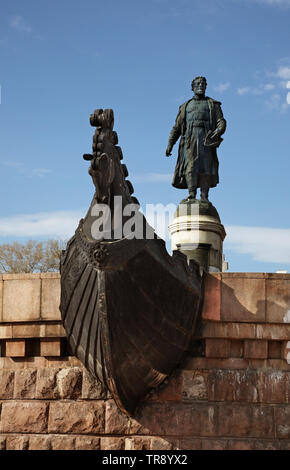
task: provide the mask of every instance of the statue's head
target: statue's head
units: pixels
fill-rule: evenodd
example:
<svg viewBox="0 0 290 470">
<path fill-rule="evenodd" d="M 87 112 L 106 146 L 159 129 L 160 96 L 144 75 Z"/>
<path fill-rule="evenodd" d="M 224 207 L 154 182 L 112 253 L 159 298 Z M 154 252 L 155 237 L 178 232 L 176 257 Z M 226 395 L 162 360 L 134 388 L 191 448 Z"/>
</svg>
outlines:
<svg viewBox="0 0 290 470">
<path fill-rule="evenodd" d="M 196 95 L 204 95 L 207 85 L 206 77 L 198 76 L 194 78 L 191 84 L 192 88 L 192 89 Z"/>
</svg>

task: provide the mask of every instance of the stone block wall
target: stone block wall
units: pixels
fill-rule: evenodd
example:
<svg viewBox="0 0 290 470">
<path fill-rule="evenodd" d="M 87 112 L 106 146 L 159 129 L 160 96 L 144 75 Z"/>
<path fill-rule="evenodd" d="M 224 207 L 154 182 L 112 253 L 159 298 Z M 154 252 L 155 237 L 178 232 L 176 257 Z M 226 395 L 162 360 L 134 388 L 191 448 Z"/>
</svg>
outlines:
<svg viewBox="0 0 290 470">
<path fill-rule="evenodd" d="M 70 355 L 58 311 L 60 289 L 59 274 L 2 275 L 0 283 L 0 449 L 123 449 L 127 450 L 200 449 L 290 449 L 290 275 L 283 274 L 227 273 L 208 274 L 206 281 L 206 293 L 201 320 L 192 352 L 181 369 L 177 370 L 166 384 L 146 398 L 132 419 L 119 411 L 109 394 L 93 379 L 76 358 Z"/>
</svg>

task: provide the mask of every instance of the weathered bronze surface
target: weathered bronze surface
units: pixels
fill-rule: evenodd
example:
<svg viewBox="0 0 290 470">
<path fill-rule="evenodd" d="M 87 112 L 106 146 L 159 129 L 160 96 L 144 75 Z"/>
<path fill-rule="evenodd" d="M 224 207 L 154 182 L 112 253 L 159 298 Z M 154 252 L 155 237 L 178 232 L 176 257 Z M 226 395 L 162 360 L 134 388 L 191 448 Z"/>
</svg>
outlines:
<svg viewBox="0 0 290 470">
<path fill-rule="evenodd" d="M 178 157 L 172 184 L 175 188 L 188 188 L 189 192 L 189 199 L 195 200 L 196 196 L 197 188 L 201 188 L 201 200 L 208 201 L 209 187 L 215 187 L 219 182 L 217 149 L 222 141 L 221 135 L 225 132 L 226 124 L 221 108 L 221 103 L 204 95 L 207 84 L 205 77 L 196 77 L 192 82 L 192 89 L 194 92 L 194 97 L 180 106 L 175 124 L 171 131 L 166 152 L 166 156 L 170 156 L 174 145 L 180 137 Z"/>
<path fill-rule="evenodd" d="M 92 236 L 93 217 L 91 209 L 98 202 L 111 209 L 111 217 L 114 218 L 114 196 L 121 196 L 121 206 L 138 201 L 131 195 L 133 188 L 126 179 L 129 170 L 121 163 L 122 155 L 117 135 L 113 130 L 113 110 L 97 110 L 91 117 L 91 124 L 96 127 L 93 143 L 93 153 L 83 157 L 92 162 L 89 171 L 96 189 L 91 206 L 85 218 L 81 220 L 75 234 L 69 242 L 61 260 L 61 315 L 72 353 L 78 357 L 90 372 L 107 386 L 122 411 L 132 414 L 139 402 L 152 389 L 161 384 L 184 359 L 191 348 L 202 297 L 202 281 L 198 264 L 192 261 L 189 266 L 185 256 L 176 250 L 171 257 L 167 252 L 164 241 L 157 237 L 140 211 L 139 216 L 144 222 L 144 235 L 150 233 L 150 238 L 130 239 L 122 236 L 111 239 L 105 237 L 97 242 Z M 123 226 L 128 218 L 123 216 L 119 222 Z"/>
</svg>

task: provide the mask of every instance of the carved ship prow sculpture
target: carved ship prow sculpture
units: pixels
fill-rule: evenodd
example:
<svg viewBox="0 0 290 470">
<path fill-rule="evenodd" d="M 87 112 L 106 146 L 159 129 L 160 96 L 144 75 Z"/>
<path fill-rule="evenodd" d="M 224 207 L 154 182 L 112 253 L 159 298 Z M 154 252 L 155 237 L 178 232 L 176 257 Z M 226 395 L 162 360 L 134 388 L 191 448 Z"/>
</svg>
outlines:
<svg viewBox="0 0 290 470">
<path fill-rule="evenodd" d="M 202 300 L 202 278 L 197 262 L 188 263 L 185 256 L 176 250 L 171 257 L 166 250 L 164 241 L 158 237 L 139 209 L 138 201 L 133 195 L 133 185 L 125 179 L 128 175 L 127 167 L 120 162 L 123 158 L 117 135 L 113 130 L 114 118 L 112 110 L 96 110 L 89 120 L 96 129 L 93 139 L 93 153 L 84 155 L 84 159 L 92 161 L 89 170 L 96 189 L 89 211 L 76 230 L 61 258 L 61 316 L 71 351 L 95 378 L 101 381 L 109 390 L 118 406 L 123 412 L 132 415 L 140 401 L 153 389 L 161 385 L 183 361 L 191 349 L 197 320 Z M 125 233 L 132 224 L 130 207 L 136 209 L 134 223 L 143 228 L 137 239 Z M 102 214 L 103 225 L 100 238 L 100 214 Z"/>
</svg>

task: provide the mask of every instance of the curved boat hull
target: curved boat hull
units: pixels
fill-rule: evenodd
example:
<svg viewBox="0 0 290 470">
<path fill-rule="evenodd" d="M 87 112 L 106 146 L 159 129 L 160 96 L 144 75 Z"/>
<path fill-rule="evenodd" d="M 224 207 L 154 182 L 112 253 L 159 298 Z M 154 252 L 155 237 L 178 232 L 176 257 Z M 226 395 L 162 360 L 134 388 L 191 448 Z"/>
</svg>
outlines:
<svg viewBox="0 0 290 470">
<path fill-rule="evenodd" d="M 144 217 L 134 196 L 132 183 L 127 180 L 128 172 L 126 165 L 120 163 L 123 157 L 116 133 L 113 129 L 114 118 L 113 110 L 95 110 L 90 120 L 96 129 L 93 139 L 93 154 L 85 154 L 84 159 L 92 161 L 89 171 L 96 189 L 90 208 L 85 218 L 81 220 L 74 237 L 70 240 L 61 259 L 61 315 L 72 353 L 80 359 L 87 369 L 109 389 L 120 409 L 129 414 L 133 413 L 139 401 L 147 395 L 150 390 L 161 384 L 182 361 L 191 347 L 202 296 L 201 279 L 199 265 L 193 261 L 189 266 L 186 258 L 181 252 L 174 252 L 172 257 L 166 252 L 164 240 L 159 239 Z M 133 205 L 136 209 L 133 226 L 142 227 L 137 238 L 124 233 Z M 106 232 L 95 234 L 95 224 L 99 207 L 106 215 L 104 226 L 109 222 Z M 113 226 L 119 234 L 112 237 L 109 229 Z"/>
<path fill-rule="evenodd" d="M 132 414 L 140 399 L 144 398 L 150 390 L 162 383 L 183 360 L 191 346 L 201 298 L 201 279 L 196 265 L 188 266 L 186 257 L 179 252 L 175 252 L 172 257 L 168 255 L 163 240 L 121 240 L 113 242 L 95 243 L 86 241 L 79 226 L 75 236 L 70 242 L 61 264 L 61 306 L 62 318 L 72 353 L 77 356 L 91 373 L 108 387 L 119 407 L 125 412 Z M 104 252 L 103 259 L 91 262 L 91 251 L 96 251 L 96 247 Z"/>
</svg>

